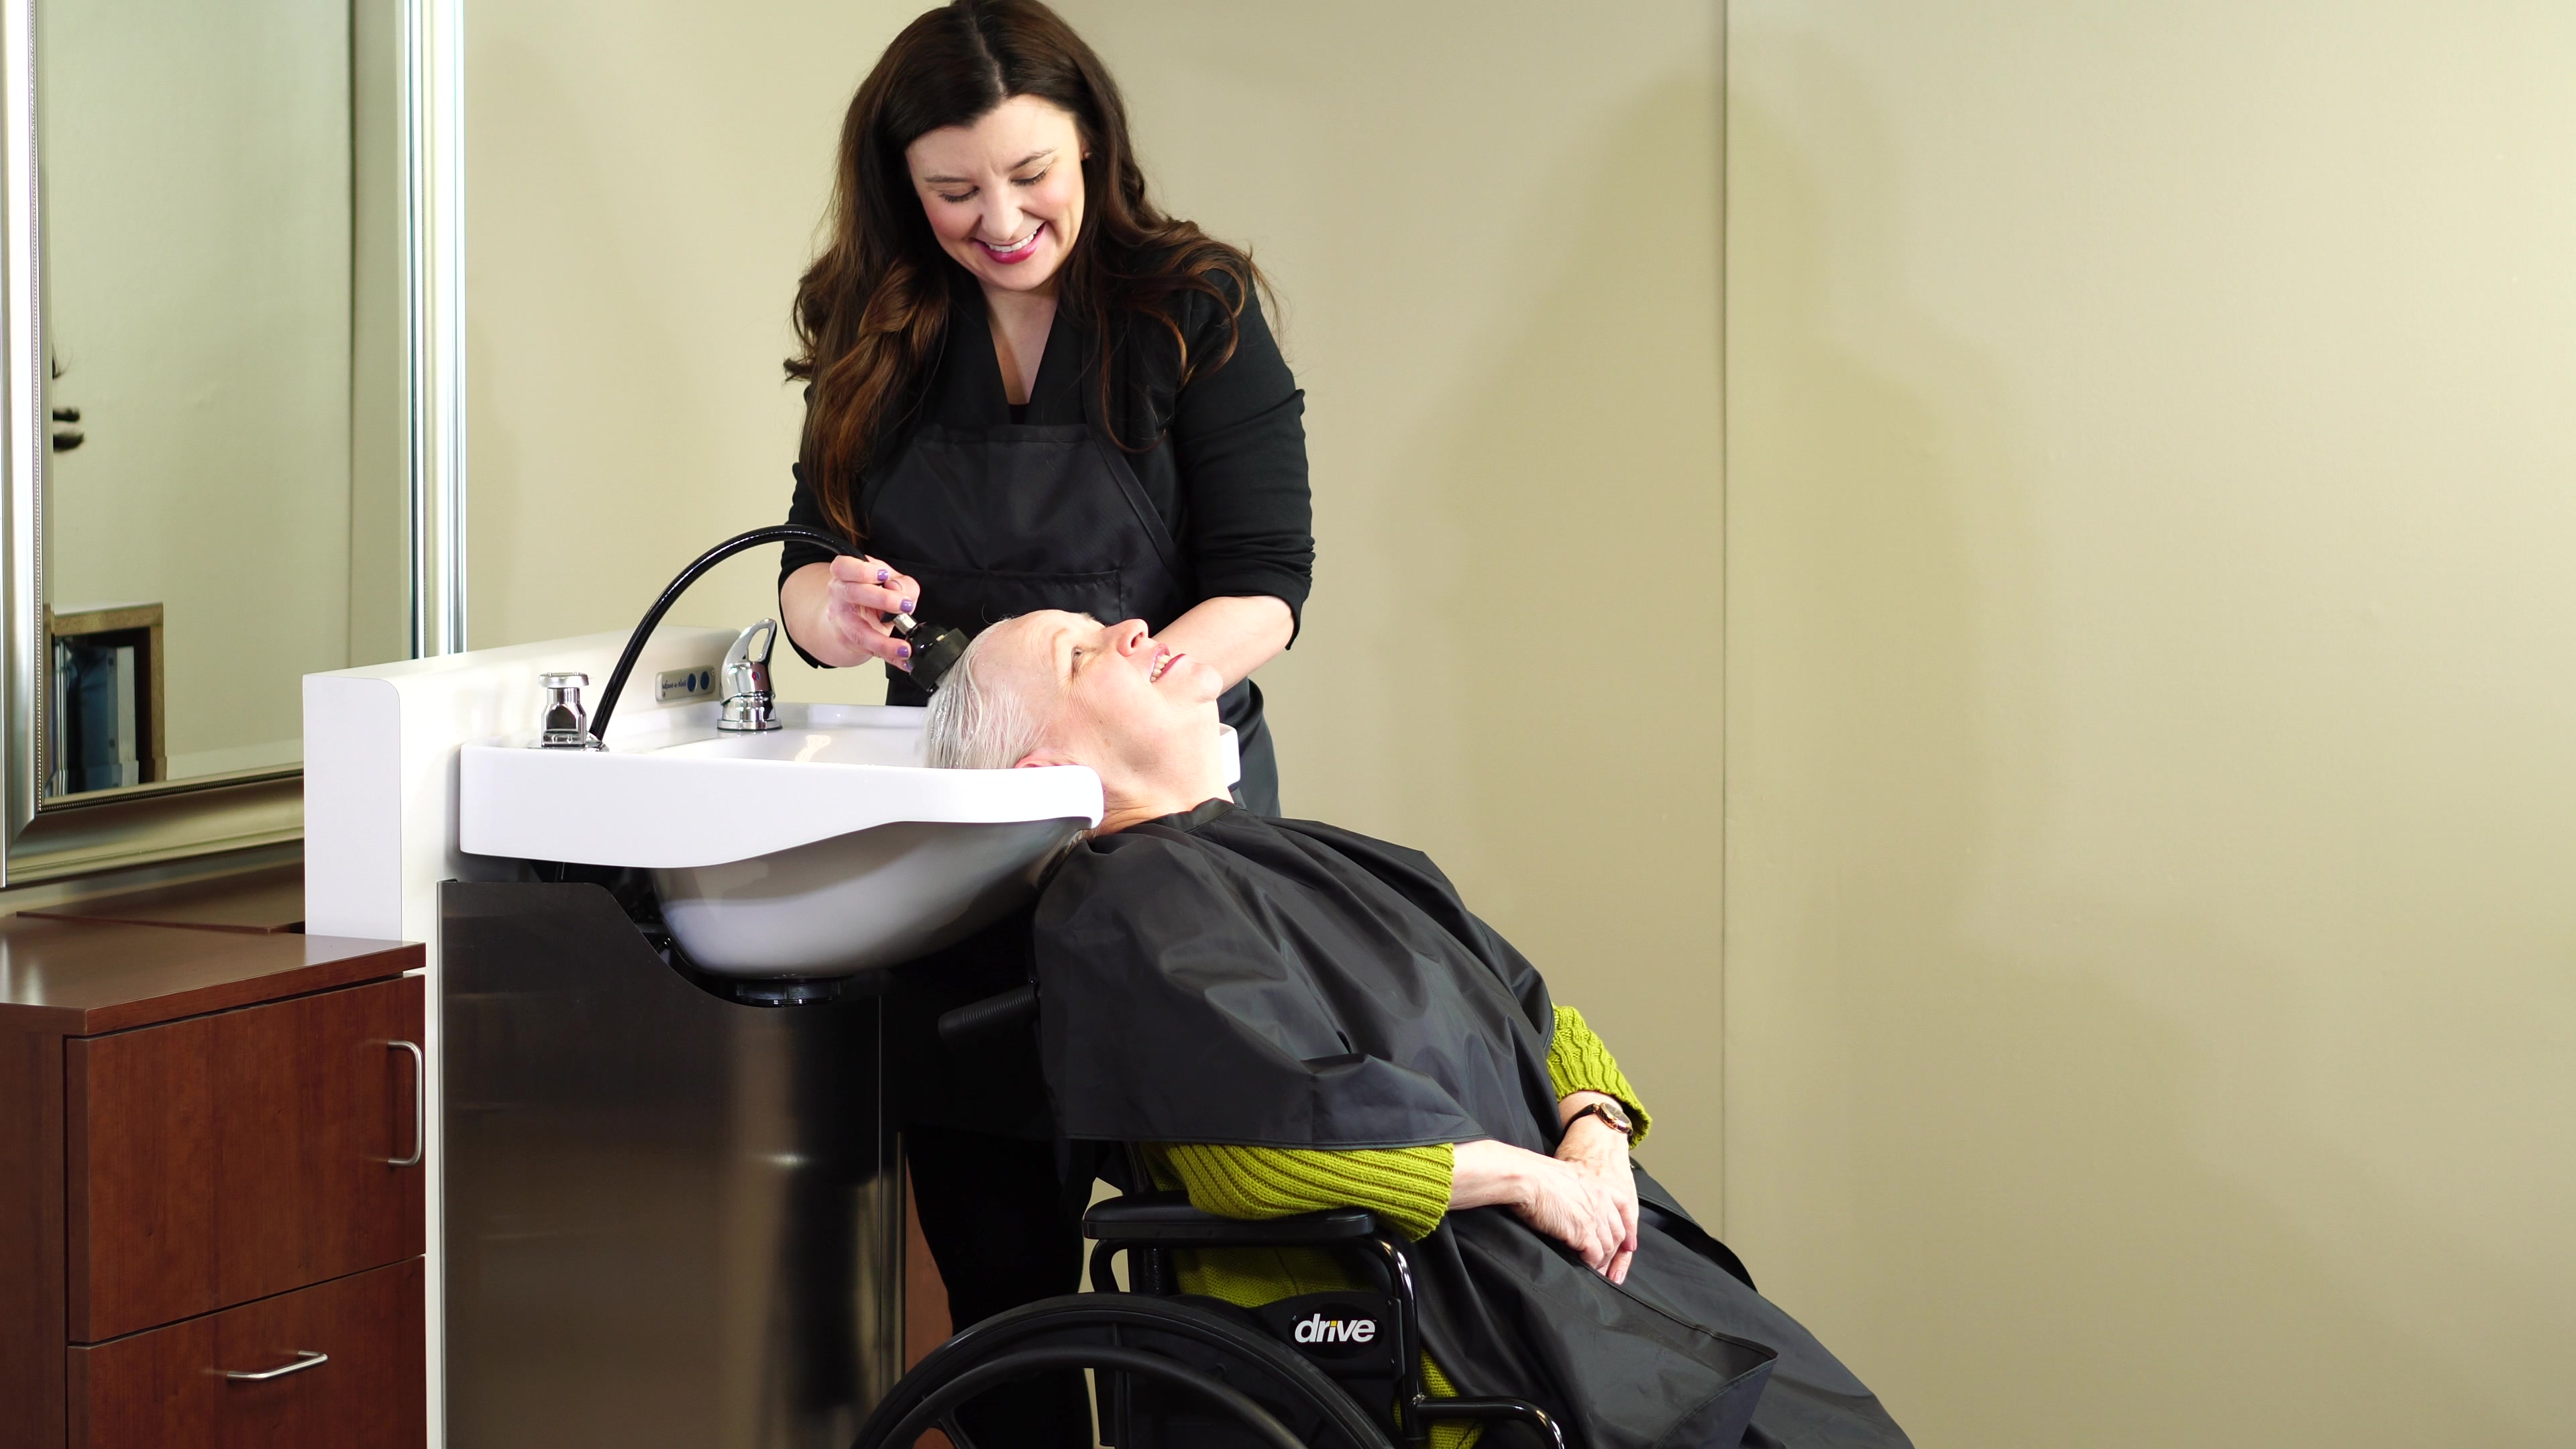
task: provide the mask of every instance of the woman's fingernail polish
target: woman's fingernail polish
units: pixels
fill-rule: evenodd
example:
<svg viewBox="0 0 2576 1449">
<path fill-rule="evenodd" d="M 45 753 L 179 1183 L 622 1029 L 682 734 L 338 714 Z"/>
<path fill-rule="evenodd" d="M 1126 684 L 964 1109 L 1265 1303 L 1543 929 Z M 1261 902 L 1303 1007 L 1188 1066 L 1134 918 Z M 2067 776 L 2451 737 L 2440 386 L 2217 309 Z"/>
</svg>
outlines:
<svg viewBox="0 0 2576 1449">
<path fill-rule="evenodd" d="M 914 608 L 914 600 L 906 599 L 899 602 L 899 612 L 906 614 L 912 613 Z"/>
<path fill-rule="evenodd" d="M 881 568 L 877 571 L 876 578 L 877 583 L 881 585 L 885 584 L 890 578 L 890 570 Z"/>
<path fill-rule="evenodd" d="M 901 658 L 908 660 L 912 657 L 912 652 L 908 644 L 898 646 L 898 651 Z"/>
</svg>

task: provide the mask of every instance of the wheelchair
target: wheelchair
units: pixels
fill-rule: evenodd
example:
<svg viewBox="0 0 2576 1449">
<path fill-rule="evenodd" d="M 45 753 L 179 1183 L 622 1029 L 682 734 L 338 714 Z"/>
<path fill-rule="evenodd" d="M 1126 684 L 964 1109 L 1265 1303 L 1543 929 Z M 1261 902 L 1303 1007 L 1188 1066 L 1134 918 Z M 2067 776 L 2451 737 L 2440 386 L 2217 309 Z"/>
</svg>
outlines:
<svg viewBox="0 0 2576 1449">
<path fill-rule="evenodd" d="M 974 1444 L 953 1417 L 960 1406 L 1002 1383 L 1033 1373 L 1079 1367 L 1093 1370 L 1101 1443 L 1123 1449 L 1386 1449 L 1423 1442 L 1435 1421 L 1515 1421 L 1536 1432 L 1538 1444 L 1561 1449 L 1565 1439 L 1551 1415 L 1535 1403 L 1511 1398 L 1434 1398 L 1424 1389 L 1412 1277 L 1401 1238 L 1363 1209 L 1340 1209 L 1258 1222 L 1227 1219 L 1197 1211 L 1178 1193 L 1143 1193 L 1101 1202 L 1084 1216 L 1095 1292 L 1043 1299 L 970 1326 L 929 1354 L 889 1392 L 860 1430 L 854 1449 L 908 1449 L 923 1433 L 940 1428 L 958 1449 L 1004 1449 Z M 1327 1291 L 1251 1308 L 1178 1293 L 1170 1256 L 1175 1251 L 1247 1247 L 1319 1248 L 1367 1269 L 1375 1291 Z M 1116 1291 L 1112 1263 L 1126 1254 L 1130 1287 Z"/>
<path fill-rule="evenodd" d="M 1402 1237 L 1362 1208 L 1337 1209 L 1269 1220 L 1235 1220 L 1200 1212 L 1178 1192 L 1139 1192 L 1095 1204 L 1084 1217 L 1093 1292 L 1043 1299 L 968 1326 L 927 1355 L 889 1391 L 861 1427 L 853 1449 L 908 1449 L 932 1428 L 945 1432 L 956 1449 L 1010 1449 L 975 1443 L 956 1421 L 957 1409 L 996 1387 L 1034 1373 L 1075 1368 L 1092 1370 L 1100 1442 L 1118 1449 L 1389 1449 L 1425 1443 L 1435 1422 L 1516 1423 L 1530 1432 L 1517 1442 L 1562 1449 L 1566 1440 L 1555 1418 L 1537 1404 L 1514 1398 L 1432 1397 L 1423 1382 L 1414 1281 Z M 1228 1248 L 1313 1248 L 1360 1267 L 1368 1288 L 1308 1294 L 1252 1308 L 1179 1292 L 1173 1253 Z M 952 1042 L 1025 1021 L 1035 1013 L 1035 991 L 1022 991 L 950 1012 L 939 1032 Z M 1130 1182 L 1151 1181 L 1131 1147 Z M 1119 1290 L 1113 1266 L 1125 1256 L 1129 1286 Z"/>
</svg>

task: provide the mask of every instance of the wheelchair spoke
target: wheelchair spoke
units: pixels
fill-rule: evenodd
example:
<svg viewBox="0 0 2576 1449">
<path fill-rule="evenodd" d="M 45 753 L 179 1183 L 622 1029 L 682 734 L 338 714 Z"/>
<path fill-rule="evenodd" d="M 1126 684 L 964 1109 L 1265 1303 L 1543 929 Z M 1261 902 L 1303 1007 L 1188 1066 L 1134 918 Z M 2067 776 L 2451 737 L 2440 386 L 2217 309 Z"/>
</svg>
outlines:
<svg viewBox="0 0 2576 1449">
<path fill-rule="evenodd" d="M 949 1434 L 954 1449 L 983 1449 L 959 1427 L 962 1406 L 1007 1383 L 1069 1369 L 1090 1369 L 1102 1431 L 1127 1440 L 1120 1412 L 1128 1395 L 1150 1382 L 1158 1400 L 1196 1399 L 1195 1417 L 1211 1416 L 1251 1442 L 1278 1449 L 1333 1443 L 1352 1449 L 1392 1449 L 1382 1404 L 1367 1408 L 1306 1359 L 1253 1323 L 1192 1303 L 1119 1293 L 1064 1295 L 1013 1309 L 964 1330 L 924 1358 L 874 1407 L 851 1449 L 911 1449 L 935 1427 Z M 1322 1440 L 1301 1439 L 1282 1424 L 1280 1416 L 1320 1424 Z"/>
<path fill-rule="evenodd" d="M 1084 1367 L 1143 1376 L 1190 1393 L 1225 1415 L 1235 1427 L 1270 1449 L 1303 1449 L 1298 1439 L 1257 1403 L 1217 1379 L 1152 1353 L 1099 1345 L 1065 1344 L 1015 1349 L 961 1372 L 932 1392 L 893 1426 L 888 1438 L 892 1445 L 905 1446 L 931 1425 L 953 1418 L 955 1406 L 978 1397 L 994 1385 L 1050 1369 Z"/>
</svg>

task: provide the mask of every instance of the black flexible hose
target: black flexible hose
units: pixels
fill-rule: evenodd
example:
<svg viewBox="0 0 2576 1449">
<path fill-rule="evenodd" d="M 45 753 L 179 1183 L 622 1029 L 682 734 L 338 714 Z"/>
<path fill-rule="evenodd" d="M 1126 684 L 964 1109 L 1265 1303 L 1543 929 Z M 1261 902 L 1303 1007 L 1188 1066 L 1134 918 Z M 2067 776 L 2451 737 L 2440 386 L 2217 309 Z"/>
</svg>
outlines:
<svg viewBox="0 0 2576 1449">
<path fill-rule="evenodd" d="M 806 541 L 829 549 L 837 555 L 862 556 L 857 546 L 822 530 L 796 525 L 775 525 L 745 532 L 714 546 L 685 568 L 662 593 L 634 630 L 591 716 L 591 736 L 604 745 L 606 731 L 627 679 L 654 629 L 677 599 L 701 576 L 719 562 L 747 548 L 770 542 Z"/>
<path fill-rule="evenodd" d="M 961 1049 L 980 1037 L 1034 1021 L 1039 1007 L 1038 987 L 1033 983 L 944 1012 L 937 1020 L 936 1032 L 943 1045 L 953 1050 Z"/>
</svg>

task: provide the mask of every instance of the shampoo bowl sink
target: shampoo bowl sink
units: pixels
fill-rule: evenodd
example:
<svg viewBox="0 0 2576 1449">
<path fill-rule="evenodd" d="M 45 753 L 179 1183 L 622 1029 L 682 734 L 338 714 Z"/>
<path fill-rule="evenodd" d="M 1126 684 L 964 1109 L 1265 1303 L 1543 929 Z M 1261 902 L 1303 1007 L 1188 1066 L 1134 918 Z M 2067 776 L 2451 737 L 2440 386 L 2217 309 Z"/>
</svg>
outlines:
<svg viewBox="0 0 2576 1449">
<path fill-rule="evenodd" d="M 982 771 L 935 770 L 922 766 L 919 708 L 780 704 L 780 731 L 721 734 L 712 704 L 662 711 L 659 720 L 618 721 L 609 751 L 532 750 L 524 739 L 463 747 L 460 760 L 459 844 L 467 853 L 649 870 L 670 931 L 694 964 L 712 974 L 757 978 L 829 978 L 900 963 L 947 945 L 1032 899 L 1039 871 L 1076 833 L 1099 822 L 1103 795 L 1097 775 L 1082 766 Z"/>
</svg>

